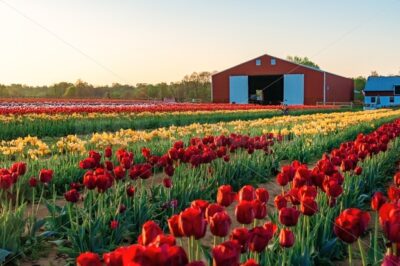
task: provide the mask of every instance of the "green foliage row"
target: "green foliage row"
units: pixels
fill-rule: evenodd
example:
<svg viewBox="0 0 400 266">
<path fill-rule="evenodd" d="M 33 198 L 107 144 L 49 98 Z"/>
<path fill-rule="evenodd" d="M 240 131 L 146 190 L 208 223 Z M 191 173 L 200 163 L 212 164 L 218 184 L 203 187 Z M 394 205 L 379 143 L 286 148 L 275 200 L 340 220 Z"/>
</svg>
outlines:
<svg viewBox="0 0 400 266">
<path fill-rule="evenodd" d="M 41 119 L 37 119 L 33 120 L 25 118 L 5 123 L 1 123 L 0 140 L 9 140 L 29 135 L 40 137 L 60 137 L 72 134 L 87 134 L 95 132 L 114 131 L 121 129 L 134 129 L 138 130 L 153 129 L 175 125 L 176 126 L 182 126 L 194 123 L 209 123 L 226 122 L 236 120 L 250 120 L 264 118 L 269 118 L 283 114 L 279 111 L 261 110 L 256 112 L 250 112 L 244 111 L 238 112 L 210 113 L 206 115 L 202 114 L 180 114 L 176 113 L 167 116 L 154 114 L 147 116 L 133 116 L 85 118 L 77 118 L 65 116 L 67 117 L 61 120 Z M 291 110 L 289 115 L 302 115 L 318 113 L 322 112 L 326 113 L 344 111 L 344 109 L 318 109 L 312 110 Z"/>
</svg>

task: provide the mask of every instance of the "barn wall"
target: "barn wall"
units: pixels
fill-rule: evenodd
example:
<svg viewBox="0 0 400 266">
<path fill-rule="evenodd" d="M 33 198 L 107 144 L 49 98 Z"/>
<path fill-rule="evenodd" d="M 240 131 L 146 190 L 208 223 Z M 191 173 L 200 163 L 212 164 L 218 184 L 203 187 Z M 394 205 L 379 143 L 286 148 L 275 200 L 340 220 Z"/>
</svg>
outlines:
<svg viewBox="0 0 400 266">
<path fill-rule="evenodd" d="M 352 79 L 346 78 L 329 73 L 326 73 L 326 101 L 329 102 L 350 102 L 354 100 L 354 82 Z"/>
<path fill-rule="evenodd" d="M 261 60 L 261 65 L 257 67 L 255 59 L 249 61 L 216 74 L 212 78 L 213 101 L 219 103 L 225 103 L 229 102 L 229 76 L 234 75 L 246 75 L 250 76 L 257 75 L 271 75 L 294 74 L 304 74 L 304 104 L 309 105 L 313 105 L 323 101 L 323 91 L 324 77 L 323 72 L 314 70 L 307 67 L 300 66 L 296 64 L 267 55 L 259 57 Z M 353 100 L 353 81 L 349 79 L 332 74 L 326 72 L 326 83 L 329 88 L 327 91 L 326 100 L 329 101 L 344 101 L 348 102 Z M 271 61 L 272 57 L 276 60 L 276 65 L 271 65 Z"/>
<path fill-rule="evenodd" d="M 214 75 L 212 79 L 213 101 L 219 103 L 225 103 L 229 102 L 229 76 L 234 75 L 246 75 L 250 76 L 259 75 L 281 75 L 286 73 L 289 74 L 304 74 L 304 104 L 315 104 L 316 101 L 322 101 L 323 96 L 322 92 L 323 82 L 323 73 L 309 68 L 300 66 L 290 62 L 266 55 L 258 58 L 261 58 L 261 65 L 257 67 L 255 59 L 229 69 Z M 271 61 L 272 57 L 276 60 L 276 65 L 271 65 Z"/>
</svg>

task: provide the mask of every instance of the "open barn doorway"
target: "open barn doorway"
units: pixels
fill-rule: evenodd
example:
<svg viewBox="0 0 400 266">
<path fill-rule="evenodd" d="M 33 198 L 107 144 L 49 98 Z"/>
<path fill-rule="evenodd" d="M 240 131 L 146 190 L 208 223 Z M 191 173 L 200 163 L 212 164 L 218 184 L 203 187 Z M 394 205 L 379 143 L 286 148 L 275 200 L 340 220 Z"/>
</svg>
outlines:
<svg viewBox="0 0 400 266">
<path fill-rule="evenodd" d="M 253 103 L 257 103 L 269 105 L 277 105 L 281 104 L 284 100 L 284 79 L 283 75 L 264 75 L 260 76 L 248 76 L 249 92 L 249 102 Z"/>
</svg>

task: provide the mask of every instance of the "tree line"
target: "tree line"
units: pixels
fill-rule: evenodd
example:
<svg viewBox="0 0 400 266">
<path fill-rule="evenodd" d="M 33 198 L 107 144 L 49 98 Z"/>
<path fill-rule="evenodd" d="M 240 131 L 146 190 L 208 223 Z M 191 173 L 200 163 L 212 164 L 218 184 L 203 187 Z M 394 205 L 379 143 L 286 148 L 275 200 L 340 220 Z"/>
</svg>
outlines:
<svg viewBox="0 0 400 266">
<path fill-rule="evenodd" d="M 163 82 L 155 84 L 138 83 L 134 86 L 125 84 L 115 83 L 110 86 L 94 86 L 80 79 L 74 83 L 66 82 L 61 82 L 48 86 L 31 86 L 20 84 L 0 85 L 0 97 L 4 98 L 11 97 L 15 98 L 20 97 L 55 98 L 88 98 L 121 99 L 155 100 L 172 99 L 180 102 L 185 101 L 194 101 L 209 102 L 211 99 L 211 78 L 212 72 L 202 71 L 204 72 L 194 72 L 190 75 L 186 75 L 181 81 L 168 83 Z"/>
</svg>

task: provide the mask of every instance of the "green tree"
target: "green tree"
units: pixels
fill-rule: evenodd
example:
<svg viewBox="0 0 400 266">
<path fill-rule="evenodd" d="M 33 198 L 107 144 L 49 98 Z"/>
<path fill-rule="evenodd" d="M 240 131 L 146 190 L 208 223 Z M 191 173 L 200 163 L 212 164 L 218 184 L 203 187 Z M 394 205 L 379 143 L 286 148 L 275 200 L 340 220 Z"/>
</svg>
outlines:
<svg viewBox="0 0 400 266">
<path fill-rule="evenodd" d="M 375 70 L 371 71 L 371 72 L 370 76 L 377 77 L 379 76 L 378 72 Z"/>
<path fill-rule="evenodd" d="M 320 69 L 319 65 L 318 65 L 312 61 L 307 57 L 293 56 L 287 56 L 287 60 L 288 60 L 297 64 L 303 65 L 311 67 L 318 69 Z"/>
<path fill-rule="evenodd" d="M 356 100 L 362 101 L 364 100 L 363 89 L 365 88 L 366 82 L 366 78 L 362 76 L 357 76 L 359 77 L 354 78 L 354 98 Z"/>
</svg>

